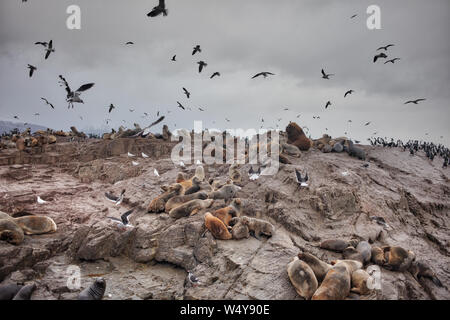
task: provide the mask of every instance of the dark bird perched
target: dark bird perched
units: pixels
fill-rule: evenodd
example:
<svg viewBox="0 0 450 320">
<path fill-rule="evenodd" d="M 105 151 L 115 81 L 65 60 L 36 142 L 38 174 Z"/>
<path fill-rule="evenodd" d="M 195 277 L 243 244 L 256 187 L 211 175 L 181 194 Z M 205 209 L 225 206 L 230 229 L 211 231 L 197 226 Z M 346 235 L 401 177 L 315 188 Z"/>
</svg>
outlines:
<svg viewBox="0 0 450 320">
<path fill-rule="evenodd" d="M 327 107 L 332 105 L 333 104 L 329 101 L 327 101 L 325 108 L 325 109 L 329 108 Z"/>
<path fill-rule="evenodd" d="M 382 50 L 382 49 L 386 51 L 387 51 L 388 48 L 392 46 L 394 46 L 394 44 L 390 44 L 386 46 L 382 46 L 377 49 L 377 51 Z"/>
<path fill-rule="evenodd" d="M 178 107 L 184 110 L 185 110 L 185 108 L 181 103 L 177 101 L 178 105 Z"/>
<path fill-rule="evenodd" d="M 195 53 L 200 52 L 202 51 L 200 47 L 200 45 L 196 45 L 193 49 L 192 55 L 195 55 Z"/>
<path fill-rule="evenodd" d="M 384 53 L 383 52 L 379 53 L 380 54 L 374 56 L 373 60 L 374 64 L 379 58 L 387 58 L 387 55 Z"/>
<path fill-rule="evenodd" d="M 35 66 L 28 64 L 29 72 L 29 77 L 33 77 L 32 76 L 35 70 L 37 70 L 37 68 Z"/>
<path fill-rule="evenodd" d="M 384 218 L 379 216 L 370 216 L 370 219 L 373 220 L 380 225 L 385 227 L 389 227 L 388 226 Z"/>
<path fill-rule="evenodd" d="M 353 90 L 349 90 L 344 94 L 344 98 L 349 94 L 351 94 L 355 91 Z"/>
<path fill-rule="evenodd" d="M 388 60 L 383 63 L 386 64 L 390 62 L 390 63 L 394 64 L 395 62 L 396 61 L 402 59 L 400 58 L 395 58 Z"/>
<path fill-rule="evenodd" d="M 414 104 L 418 104 L 418 102 L 427 100 L 424 98 L 419 99 L 407 101 L 403 104 L 408 104 L 412 103 Z"/>
<path fill-rule="evenodd" d="M 168 12 L 168 11 L 165 6 L 165 0 L 159 0 L 159 4 L 152 9 L 147 15 L 149 17 L 155 17 L 161 14 L 162 12 L 163 16 L 167 16 Z"/>
<path fill-rule="evenodd" d="M 253 79 L 257 77 L 262 76 L 265 78 L 267 78 L 268 75 L 275 75 L 274 73 L 268 72 L 261 72 L 259 73 L 258 73 L 251 78 Z"/>
<path fill-rule="evenodd" d="M 110 106 L 106 107 L 110 109 L 108 111 L 110 114 L 112 110 L 116 108 L 115 107 L 111 102 Z"/>
<path fill-rule="evenodd" d="M 184 88 L 182 88 L 188 99 L 190 98 L 190 93 L 187 89 L 183 87 Z"/>
<path fill-rule="evenodd" d="M 152 123 L 148 126 L 146 127 L 135 135 L 133 137 L 141 136 L 142 137 L 146 137 L 150 132 L 150 128 L 158 124 L 164 120 L 165 118 L 165 116 L 161 116 L 161 117 Z"/>
<path fill-rule="evenodd" d="M 190 283 L 194 286 L 195 286 L 199 284 L 200 284 L 200 282 L 198 278 L 189 270 L 187 270 L 188 272 L 188 279 Z"/>
<path fill-rule="evenodd" d="M 51 39 L 49 43 L 48 42 L 48 47 L 46 49 L 46 53 L 45 58 L 46 60 L 49 56 L 51 52 L 55 52 L 55 49 L 53 47 L 53 43 Z"/>
<path fill-rule="evenodd" d="M 248 172 L 249 179 L 253 181 L 253 180 L 257 180 L 259 177 L 261 173 L 261 169 L 259 166 L 258 169 L 256 172 L 253 170 L 253 166 L 250 166 L 250 168 Z"/>
<path fill-rule="evenodd" d="M 176 61 L 176 55 L 174 55 L 171 60 L 174 61 Z"/>
<path fill-rule="evenodd" d="M 210 79 L 211 79 L 216 76 L 220 76 L 220 73 L 219 72 L 215 72 L 211 75 Z"/>
<path fill-rule="evenodd" d="M 321 70 L 322 76 L 322 78 L 325 79 L 329 79 L 330 76 L 334 76 L 334 74 L 326 74 L 324 70 L 324 69 Z"/>
<path fill-rule="evenodd" d="M 297 189 L 301 187 L 306 187 L 308 186 L 307 182 L 309 178 L 307 172 L 306 172 L 304 177 L 303 178 L 301 174 L 296 168 L 295 170 L 295 180 L 297 184 L 298 184 Z"/>
<path fill-rule="evenodd" d="M 53 105 L 54 104 L 52 104 L 45 98 L 41 97 L 42 100 L 45 101 L 46 104 L 48 105 L 53 109 L 55 109 Z"/>
<path fill-rule="evenodd" d="M 199 73 L 201 73 L 202 69 L 207 66 L 207 62 L 206 64 L 204 61 L 200 61 L 196 63 L 199 64 Z"/>
<path fill-rule="evenodd" d="M 123 189 L 119 196 L 116 196 L 107 192 L 106 191 L 105 195 L 110 201 L 115 202 L 115 205 L 119 205 L 122 201 L 124 197 L 124 193 L 127 191 L 124 189 Z"/>
<path fill-rule="evenodd" d="M 67 93 L 66 100 L 68 102 L 69 102 L 68 108 L 72 107 L 73 109 L 73 103 L 84 103 L 80 96 L 81 93 L 93 87 L 95 83 L 90 83 L 82 85 L 82 86 L 75 91 L 71 91 L 71 90 L 65 78 L 61 75 L 59 75 L 60 80 L 61 78 L 60 84 L 61 86 L 65 86 L 65 89 Z"/>
<path fill-rule="evenodd" d="M 130 209 L 132 210 L 127 211 L 123 214 L 121 215 L 120 219 L 113 217 L 107 217 L 109 218 L 120 223 L 124 226 L 128 226 L 129 224 L 129 220 L 128 216 L 132 214 L 134 210 L 135 209 Z"/>
<path fill-rule="evenodd" d="M 132 45 L 135 43 L 131 41 L 128 42 L 126 42 L 125 45 Z"/>
</svg>

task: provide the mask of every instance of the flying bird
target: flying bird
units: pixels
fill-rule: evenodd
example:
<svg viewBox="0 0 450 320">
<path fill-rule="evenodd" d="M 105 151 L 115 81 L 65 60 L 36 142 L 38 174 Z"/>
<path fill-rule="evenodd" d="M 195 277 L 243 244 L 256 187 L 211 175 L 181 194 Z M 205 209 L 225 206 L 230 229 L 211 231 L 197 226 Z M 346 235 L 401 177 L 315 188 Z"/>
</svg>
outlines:
<svg viewBox="0 0 450 320">
<path fill-rule="evenodd" d="M 37 70 L 37 68 L 35 66 L 28 64 L 29 72 L 29 77 L 31 78 L 35 70 Z"/>
<path fill-rule="evenodd" d="M 115 107 L 111 102 L 110 106 L 106 107 L 110 109 L 108 111 L 110 114 L 112 110 L 116 108 Z"/>
<path fill-rule="evenodd" d="M 159 4 L 152 9 L 147 15 L 149 17 L 155 17 L 161 14 L 162 12 L 163 16 L 167 16 L 168 12 L 168 11 L 165 6 L 165 0 L 159 0 Z"/>
<path fill-rule="evenodd" d="M 142 137 L 146 137 L 150 132 L 150 128 L 158 124 L 164 120 L 165 118 L 165 116 L 161 116 L 161 117 L 152 123 L 148 126 L 146 127 L 135 135 L 133 137 L 141 136 Z M 144 154 L 142 154 L 144 158 L 145 158 Z"/>
<path fill-rule="evenodd" d="M 133 213 L 134 209 L 130 209 L 132 210 L 127 211 L 123 214 L 121 215 L 120 219 L 118 219 L 114 217 L 107 217 L 115 221 L 120 223 L 121 225 L 131 227 L 131 224 L 129 224 L 129 220 L 128 216 L 129 216 Z"/>
<path fill-rule="evenodd" d="M 128 42 L 126 42 L 125 45 L 132 45 L 135 43 L 131 41 Z"/>
<path fill-rule="evenodd" d="M 35 42 L 35 45 L 41 45 L 45 47 L 49 46 L 48 45 L 48 42 Z"/>
<path fill-rule="evenodd" d="M 51 52 L 55 52 L 55 49 L 53 47 L 53 43 L 51 39 L 50 42 L 48 44 L 46 51 L 45 59 L 49 59 L 48 58 Z"/>
<path fill-rule="evenodd" d="M 199 111 L 204 111 L 204 109 L 201 109 L 203 108 L 198 107 Z"/>
<path fill-rule="evenodd" d="M 329 100 L 326 104 L 325 109 L 329 108 L 327 107 L 329 106 L 333 105 L 332 104 Z"/>
<path fill-rule="evenodd" d="M 37 116 L 41 115 L 38 113 L 33 114 L 36 116 Z"/>
<path fill-rule="evenodd" d="M 395 62 L 396 61 L 402 59 L 400 58 L 395 58 L 388 60 L 383 63 L 386 64 L 390 62 L 390 63 L 394 64 Z"/>
<path fill-rule="evenodd" d="M 345 93 L 344 98 L 349 94 L 351 94 L 355 91 L 353 90 L 349 90 Z"/>
<path fill-rule="evenodd" d="M 207 62 L 206 64 L 204 61 L 200 61 L 196 63 L 199 64 L 199 73 L 201 73 L 202 69 L 207 66 Z"/>
<path fill-rule="evenodd" d="M 389 47 L 394 46 L 394 44 L 390 44 L 386 46 L 382 46 L 377 49 L 377 51 L 382 50 L 383 50 L 387 51 Z"/>
<path fill-rule="evenodd" d="M 257 77 L 262 76 L 265 78 L 267 78 L 269 74 L 270 75 L 275 75 L 274 73 L 268 72 L 261 72 L 256 74 L 251 78 L 253 79 Z"/>
<path fill-rule="evenodd" d="M 324 69 L 321 69 L 322 77 L 324 79 L 329 79 L 330 76 L 334 76 L 334 74 L 329 74 L 325 73 Z"/>
<path fill-rule="evenodd" d="M 364 125 L 367 126 L 371 124 L 371 122 L 368 122 Z"/>
<path fill-rule="evenodd" d="M 194 55 L 198 52 L 201 52 L 202 51 L 200 47 L 200 45 L 196 45 L 193 49 L 192 55 Z"/>
<path fill-rule="evenodd" d="M 211 75 L 210 79 L 211 79 L 216 76 L 220 76 L 220 73 L 219 72 L 215 72 Z"/>
<path fill-rule="evenodd" d="M 184 110 L 185 110 L 185 108 L 181 103 L 177 101 L 178 105 L 178 107 Z"/>
<path fill-rule="evenodd" d="M 118 197 L 110 193 L 106 192 L 105 194 L 106 198 L 115 203 L 115 205 L 119 205 L 122 201 L 124 197 L 124 193 L 127 191 L 124 189 L 123 189 Z"/>
<path fill-rule="evenodd" d="M 422 98 L 420 99 L 413 100 L 407 101 L 403 104 L 410 104 L 408 103 L 418 104 L 418 102 L 427 100 L 424 98 Z"/>
<path fill-rule="evenodd" d="M 45 98 L 41 97 L 42 100 L 45 101 L 46 104 L 48 105 L 53 109 L 55 109 L 53 105 L 54 104 L 52 104 Z"/>
<path fill-rule="evenodd" d="M 66 93 L 67 91 L 66 101 L 69 103 L 68 108 L 72 107 L 73 109 L 73 104 L 76 103 L 84 103 L 84 101 L 80 98 L 80 94 L 85 91 L 93 87 L 95 83 L 91 83 L 85 84 L 81 86 L 75 91 L 71 91 L 71 90 L 65 78 L 61 75 L 59 75 L 60 81 L 60 85 L 65 87 Z"/>
<path fill-rule="evenodd" d="M 176 55 L 174 55 L 171 60 L 174 61 L 176 61 Z"/>
<path fill-rule="evenodd" d="M 183 87 L 184 88 L 182 88 L 184 92 L 188 99 L 190 98 L 190 93 L 187 89 Z"/>
<path fill-rule="evenodd" d="M 387 58 L 387 55 L 384 53 L 383 52 L 379 53 L 380 54 L 374 56 L 373 62 L 375 63 L 379 58 Z"/>
<path fill-rule="evenodd" d="M 356 14 L 353 15 L 349 18 L 352 19 L 356 17 L 358 15 Z"/>
<path fill-rule="evenodd" d="M 135 110 L 136 109 L 131 109 L 133 108 L 129 109 L 130 112 L 134 112 Z"/>
</svg>

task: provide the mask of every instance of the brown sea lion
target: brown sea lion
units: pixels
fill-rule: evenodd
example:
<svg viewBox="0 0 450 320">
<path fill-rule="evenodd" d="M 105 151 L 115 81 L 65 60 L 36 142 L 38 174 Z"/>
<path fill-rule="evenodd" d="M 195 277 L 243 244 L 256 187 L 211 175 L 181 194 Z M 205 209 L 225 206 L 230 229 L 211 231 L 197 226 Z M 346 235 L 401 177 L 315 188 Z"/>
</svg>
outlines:
<svg viewBox="0 0 450 320">
<path fill-rule="evenodd" d="M 6 219 L 0 219 L 0 240 L 3 240 L 15 245 L 17 245 L 23 242 L 24 238 L 24 233 L 21 227 L 17 224 L 10 218 Z"/>
<path fill-rule="evenodd" d="M 249 238 L 250 234 L 248 226 L 246 225 L 241 222 L 239 217 L 236 217 L 232 218 L 230 222 L 229 222 L 232 227 L 232 231 L 231 231 L 233 238 L 237 240 L 245 238 Z"/>
<path fill-rule="evenodd" d="M 318 282 L 315 275 L 313 271 L 309 265 L 303 261 L 299 260 L 296 256 L 287 266 L 287 270 L 288 276 L 297 293 L 305 299 L 309 300 L 313 295 L 316 291 L 318 286 Z"/>
<path fill-rule="evenodd" d="M 195 199 L 199 199 L 204 200 L 208 198 L 208 194 L 204 191 L 201 191 L 187 195 L 181 195 L 170 198 L 165 205 L 165 211 L 168 212 L 174 208 L 175 208 L 187 202 Z"/>
<path fill-rule="evenodd" d="M 182 185 L 178 183 L 171 185 L 168 190 L 154 199 L 150 203 L 147 211 L 150 213 L 152 212 L 156 213 L 163 212 L 165 209 L 165 205 L 168 200 L 173 197 L 181 195 L 184 190 L 183 189 Z"/>
<path fill-rule="evenodd" d="M 269 222 L 261 219 L 253 218 L 246 216 L 242 216 L 240 220 L 243 224 L 247 225 L 251 233 L 252 231 L 254 235 L 258 240 L 260 240 L 260 236 L 263 234 L 270 237 L 273 235 L 274 231 L 274 226 Z"/>
<path fill-rule="evenodd" d="M 232 236 L 225 225 L 221 220 L 216 217 L 214 217 L 211 213 L 207 212 L 204 217 L 205 221 L 205 225 L 207 229 L 211 232 L 214 237 L 214 238 L 222 240 L 228 240 L 232 238 Z"/>
<path fill-rule="evenodd" d="M 382 248 L 384 253 L 386 262 L 383 267 L 389 270 L 398 271 L 403 271 L 407 270 L 415 259 L 415 255 L 412 251 L 403 249 L 403 248 L 396 246 L 386 246 Z"/>
<path fill-rule="evenodd" d="M 202 209 L 210 207 L 214 201 L 213 199 L 207 199 L 203 200 L 199 199 L 194 199 L 183 204 L 170 210 L 169 215 L 171 217 L 175 219 L 178 219 L 182 217 L 186 217 L 198 213 L 198 211 L 202 210 Z"/>
<path fill-rule="evenodd" d="M 354 271 L 351 276 L 351 282 L 352 286 L 351 291 L 357 293 L 361 295 L 365 295 L 370 293 L 372 291 L 368 288 L 367 283 L 367 281 L 370 277 L 370 275 L 365 271 L 361 269 Z"/>
<path fill-rule="evenodd" d="M 298 258 L 303 261 L 307 263 L 310 266 L 319 282 L 323 281 L 323 280 L 328 272 L 332 267 L 333 266 L 329 264 L 324 262 L 308 252 L 298 253 Z"/>
<path fill-rule="evenodd" d="M 350 245 L 348 241 L 337 239 L 330 239 L 324 241 L 320 244 L 320 248 L 329 250 L 337 252 L 343 252 L 343 250 L 347 248 Z"/>
<path fill-rule="evenodd" d="M 34 216 L 24 216 L 13 219 L 16 224 L 23 230 L 24 234 L 29 235 L 36 235 L 50 233 L 57 231 L 57 226 L 55 222 L 50 217 L 44 216 L 32 215 Z"/>
<path fill-rule="evenodd" d="M 213 212 L 212 214 L 216 217 L 223 221 L 226 226 L 228 226 L 230 222 L 230 220 L 234 217 L 239 217 L 242 211 L 242 206 L 241 199 L 237 198 L 236 198 L 231 201 L 231 202 L 229 206 L 219 209 Z"/>
<path fill-rule="evenodd" d="M 421 277 L 425 277 L 430 278 L 433 282 L 435 284 L 440 287 L 443 287 L 443 285 L 431 268 L 422 261 L 413 261 L 410 266 L 408 270 L 418 282 L 420 276 Z"/>
<path fill-rule="evenodd" d="M 383 249 L 379 248 L 381 247 L 373 246 L 371 252 L 371 261 L 376 264 L 380 266 L 381 266 L 386 262 Z"/>
<path fill-rule="evenodd" d="M 301 151 L 308 151 L 312 145 L 312 144 L 311 140 L 307 138 L 302 129 L 299 125 L 293 122 L 290 122 L 288 126 L 286 128 L 286 132 L 288 136 L 288 140 L 287 143 L 290 144 L 297 146 Z"/>
</svg>

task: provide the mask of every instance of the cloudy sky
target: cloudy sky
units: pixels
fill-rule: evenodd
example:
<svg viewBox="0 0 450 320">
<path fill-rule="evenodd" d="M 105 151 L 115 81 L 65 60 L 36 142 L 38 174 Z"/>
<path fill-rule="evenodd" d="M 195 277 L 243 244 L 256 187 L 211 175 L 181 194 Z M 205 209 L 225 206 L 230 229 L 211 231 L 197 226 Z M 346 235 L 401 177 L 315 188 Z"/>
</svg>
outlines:
<svg viewBox="0 0 450 320">
<path fill-rule="evenodd" d="M 202 120 L 206 128 L 259 128 L 263 117 L 265 127 L 285 127 L 291 120 L 309 128 L 313 138 L 326 133 L 336 137 L 346 134 L 353 139 L 364 140 L 373 134 L 404 139 L 413 138 L 450 144 L 449 116 L 450 80 L 450 2 L 446 0 L 369 0 L 340 1 L 320 0 L 226 0 L 165 0 L 170 14 L 149 19 L 146 15 L 158 0 L 137 1 L 109 0 L 29 0 L 25 4 L 20 0 L 0 1 L 0 120 L 12 120 L 15 114 L 23 121 L 66 130 L 73 124 L 80 129 L 116 127 L 122 124 L 131 127 L 135 121 L 143 126 L 155 120 L 158 111 L 165 116 L 169 128 L 192 128 L 194 120 Z M 58 74 L 63 75 L 74 90 L 84 83 L 95 82 L 95 86 L 81 95 L 86 104 L 76 104 L 74 109 L 67 110 L 64 89 L 58 85 Z M 67 7 L 73 3 L 81 7 L 81 30 L 67 30 Z M 368 6 L 373 4 L 381 8 L 381 30 L 369 30 L 366 25 Z M 400 57 L 396 64 L 372 63 L 377 47 L 391 43 L 396 44 L 387 51 L 389 58 Z M 44 61 L 44 48 L 33 43 L 52 39 L 57 51 Z M 277 74 L 268 78 L 250 78 L 262 70 Z M 336 75 L 330 80 L 321 79 L 321 68 Z M 427 98 L 419 105 L 404 105 L 405 100 Z M 38 67 L 32 78 L 28 77 L 27 63 Z M 199 75 L 197 63 L 201 59 L 209 65 Z M 192 57 L 192 47 L 201 44 L 202 52 Z M 51 110 L 39 97 L 46 97 L 57 109 Z M 177 100 L 193 111 L 177 109 Z M 117 107 L 110 115 L 106 108 L 111 102 Z M 209 80 L 210 74 L 218 70 L 222 76 Z M 190 100 L 183 94 L 182 86 L 191 92 Z M 356 91 L 344 99 L 344 93 L 351 88 Z M 333 105 L 325 110 L 325 104 L 329 99 Z M 134 41 L 134 46 L 124 46 L 126 41 Z M 177 62 L 170 61 L 175 53 Z M 112 119 L 107 127 L 105 119 Z M 145 111 L 150 117 L 142 118 Z"/>
</svg>

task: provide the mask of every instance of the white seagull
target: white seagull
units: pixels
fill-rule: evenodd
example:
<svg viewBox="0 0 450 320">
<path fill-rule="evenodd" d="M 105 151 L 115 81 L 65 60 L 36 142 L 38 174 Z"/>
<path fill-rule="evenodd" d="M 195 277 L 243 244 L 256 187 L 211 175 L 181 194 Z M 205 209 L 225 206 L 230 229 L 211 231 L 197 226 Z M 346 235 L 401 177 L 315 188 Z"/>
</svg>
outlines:
<svg viewBox="0 0 450 320">
<path fill-rule="evenodd" d="M 44 201 L 44 200 L 39 197 L 41 196 L 37 196 L 37 202 L 40 204 L 44 204 L 48 202 L 46 201 Z"/>
<path fill-rule="evenodd" d="M 135 155 L 130 153 L 129 151 L 128 153 L 128 157 L 135 157 Z"/>
<path fill-rule="evenodd" d="M 148 158 L 150 157 L 146 154 L 142 152 L 141 154 L 143 158 Z"/>
<path fill-rule="evenodd" d="M 154 170 L 154 174 L 159 177 L 160 176 L 156 168 Z"/>
</svg>

